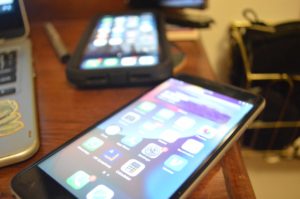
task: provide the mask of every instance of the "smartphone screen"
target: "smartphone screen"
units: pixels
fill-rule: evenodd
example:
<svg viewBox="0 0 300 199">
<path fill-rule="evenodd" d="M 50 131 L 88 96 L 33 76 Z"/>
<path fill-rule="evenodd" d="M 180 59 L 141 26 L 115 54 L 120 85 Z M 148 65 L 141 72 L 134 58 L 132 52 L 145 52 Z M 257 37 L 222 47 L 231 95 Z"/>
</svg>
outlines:
<svg viewBox="0 0 300 199">
<path fill-rule="evenodd" d="M 157 22 L 153 13 L 147 12 L 123 15 L 106 15 L 101 17 L 98 21 L 95 28 L 92 33 L 87 45 L 84 51 L 82 61 L 80 65 L 80 69 L 85 70 L 89 70 L 124 67 L 141 67 L 154 66 L 159 63 L 159 42 Z"/>
<path fill-rule="evenodd" d="M 13 11 L 13 7 L 12 3 L 13 5 L 13 0 L 3 0 L 1 1 L 0 2 L 0 14 L 8 13 Z"/>
<path fill-rule="evenodd" d="M 19 0 L 0 0 L 0 39 L 6 39 L 13 38 L 23 36 L 25 33 L 25 27 L 23 19 L 19 2 Z"/>
<path fill-rule="evenodd" d="M 57 152 L 38 163 L 37 167 L 44 172 L 76 197 L 89 199 L 98 197 L 103 198 L 170 198 L 181 188 L 188 179 L 196 177 L 192 175 L 199 175 L 199 170 L 204 169 L 225 142 L 228 142 L 237 130 L 250 116 L 257 107 L 256 102 L 240 97 L 230 97 L 210 88 L 196 85 L 174 78 L 170 78 L 121 110 L 89 129 L 81 136 Z"/>
</svg>

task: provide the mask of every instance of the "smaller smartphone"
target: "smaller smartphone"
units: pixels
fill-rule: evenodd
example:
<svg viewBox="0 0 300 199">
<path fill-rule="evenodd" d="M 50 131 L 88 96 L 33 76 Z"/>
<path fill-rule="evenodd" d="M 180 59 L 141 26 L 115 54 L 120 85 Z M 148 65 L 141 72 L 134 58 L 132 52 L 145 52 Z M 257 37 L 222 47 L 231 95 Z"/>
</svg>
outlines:
<svg viewBox="0 0 300 199">
<path fill-rule="evenodd" d="M 87 29 L 67 66 L 66 72 L 68 80 L 76 86 L 81 87 L 114 86 L 120 86 L 137 85 L 155 83 L 165 80 L 172 75 L 172 59 L 170 58 L 169 47 L 166 36 L 163 17 L 161 13 L 152 11 L 126 11 L 128 12 L 106 14 L 96 17 L 91 23 Z"/>
<path fill-rule="evenodd" d="M 90 199 L 94 198 L 151 199 L 182 198 L 186 197 L 207 172 L 220 158 L 229 147 L 235 141 L 264 108 L 264 99 L 243 90 L 190 76 L 183 75 L 175 78 L 170 78 L 123 107 L 111 115 L 92 126 L 33 165 L 18 174 L 12 179 L 11 188 L 16 196 L 22 198 L 85 198 Z"/>
</svg>

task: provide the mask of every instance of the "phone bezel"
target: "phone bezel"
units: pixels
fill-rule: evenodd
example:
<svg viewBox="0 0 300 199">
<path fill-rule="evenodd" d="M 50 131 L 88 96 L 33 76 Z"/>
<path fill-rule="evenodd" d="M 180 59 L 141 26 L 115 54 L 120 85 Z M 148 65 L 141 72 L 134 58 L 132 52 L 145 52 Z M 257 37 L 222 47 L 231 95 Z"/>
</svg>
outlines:
<svg viewBox="0 0 300 199">
<path fill-rule="evenodd" d="M 78 45 L 67 66 L 66 72 L 68 80 L 76 86 L 81 88 L 84 87 L 113 86 L 122 86 L 139 85 L 156 83 L 166 79 L 172 75 L 172 60 L 170 54 L 169 44 L 167 40 L 166 35 L 164 20 L 162 13 L 152 10 L 135 10 L 133 11 L 128 11 L 108 13 L 98 15 L 94 17 L 79 41 Z M 152 13 L 156 21 L 157 26 L 159 50 L 159 63 L 155 65 L 142 66 L 124 67 L 120 66 L 112 68 L 105 68 L 86 70 L 80 69 L 80 64 L 81 64 L 85 49 L 99 20 L 103 17 L 109 15 L 115 16 L 126 15 L 139 15 L 143 13 Z"/>
<path fill-rule="evenodd" d="M 160 8 L 172 8 L 176 9 L 186 8 L 203 9 L 207 8 L 207 0 L 203 0 L 203 2 L 197 5 L 191 6 L 186 5 L 176 6 L 170 6 L 164 5 L 162 1 L 160 0 L 154 0 L 150 1 L 144 0 L 129 0 L 128 5 L 135 8 L 145 8 L 149 7 Z"/>
<path fill-rule="evenodd" d="M 262 110 L 265 105 L 264 99 L 260 96 L 255 95 L 238 88 L 231 86 L 217 83 L 209 80 L 201 79 L 185 75 L 176 76 L 176 79 L 201 86 L 208 89 L 211 89 L 225 95 L 237 98 L 246 102 L 252 103 L 254 106 L 237 125 L 235 129 L 228 133 L 229 136 L 222 142 L 219 143 L 214 151 L 207 157 L 206 161 L 201 164 L 186 181 L 182 182 L 182 186 L 178 188 L 170 198 L 176 198 L 185 197 L 205 175 L 209 169 L 217 163 L 217 162 L 236 139 L 238 139 L 241 134 Z M 19 173 L 12 179 L 11 184 L 12 191 L 15 195 L 20 197 L 31 198 L 34 196 L 39 197 L 37 196 L 38 190 L 49 189 L 50 185 L 56 191 L 50 190 L 51 194 L 61 193 L 65 196 L 72 198 L 75 197 L 65 189 L 57 182 L 54 183 L 52 177 L 47 174 L 38 167 L 37 165 L 49 157 L 58 152 L 74 141 L 87 133 L 101 123 L 118 112 L 136 101 L 141 97 L 153 89 L 152 88 L 122 107 L 77 135 L 29 167 Z M 32 187 L 35 191 L 24 190 L 24 185 Z M 39 177 L 33 177 L 37 171 L 40 175 Z M 20 193 L 25 194 L 35 193 L 33 195 L 24 195 L 20 196 Z M 46 178 L 45 182 L 41 181 L 41 178 Z"/>
</svg>

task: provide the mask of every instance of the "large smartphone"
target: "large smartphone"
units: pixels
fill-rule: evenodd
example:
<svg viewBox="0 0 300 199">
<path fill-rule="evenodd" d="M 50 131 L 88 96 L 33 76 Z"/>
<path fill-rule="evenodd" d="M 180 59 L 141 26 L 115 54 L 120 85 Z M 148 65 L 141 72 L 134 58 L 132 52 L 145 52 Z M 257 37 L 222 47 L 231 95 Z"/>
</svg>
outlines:
<svg viewBox="0 0 300 199">
<path fill-rule="evenodd" d="M 87 29 L 67 66 L 67 76 L 71 83 L 78 87 L 117 86 L 137 85 L 155 83 L 165 80 L 172 75 L 172 63 L 165 31 L 164 26 L 164 20 L 161 13 L 152 11 L 128 11 L 119 13 L 109 13 L 96 17 L 91 23 Z"/>
<path fill-rule="evenodd" d="M 229 86 L 189 76 L 183 75 L 165 81 L 111 115 L 92 126 L 38 162 L 18 174 L 12 179 L 11 188 L 16 196 L 22 198 L 103 198 L 107 199 L 114 198 L 137 198 L 154 198 L 152 199 L 186 197 L 194 186 L 219 159 L 229 146 L 237 139 L 250 123 L 262 110 L 264 106 L 264 99 L 242 90 Z"/>
</svg>

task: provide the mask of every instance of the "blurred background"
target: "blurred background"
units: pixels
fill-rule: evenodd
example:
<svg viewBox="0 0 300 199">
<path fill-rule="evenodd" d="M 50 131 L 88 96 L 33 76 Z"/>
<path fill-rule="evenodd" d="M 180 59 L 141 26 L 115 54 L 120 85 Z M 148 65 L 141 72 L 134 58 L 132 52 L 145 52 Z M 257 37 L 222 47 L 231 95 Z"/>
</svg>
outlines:
<svg viewBox="0 0 300 199">
<path fill-rule="evenodd" d="M 291 0 L 287 1 L 283 0 L 268 0 L 264 1 L 256 0 L 239 0 L 223 1 L 211 0 L 209 3 L 209 8 L 202 12 L 214 18 L 215 22 L 209 29 L 203 29 L 200 34 L 203 43 L 207 52 L 210 61 L 216 73 L 224 81 L 228 81 L 228 75 L 230 71 L 231 62 L 229 37 L 228 30 L 231 23 L 236 20 L 244 20 L 242 14 L 242 10 L 246 8 L 251 8 L 255 10 L 260 19 L 265 21 L 277 23 L 292 20 L 300 20 L 300 1 L 296 0 Z M 247 169 L 257 198 L 268 199 L 279 199 L 284 198 L 295 199 L 300 198 L 300 192 L 298 185 L 300 182 L 300 163 L 299 158 L 282 158 L 272 152 L 260 151 L 244 149 L 243 154 Z"/>
</svg>

